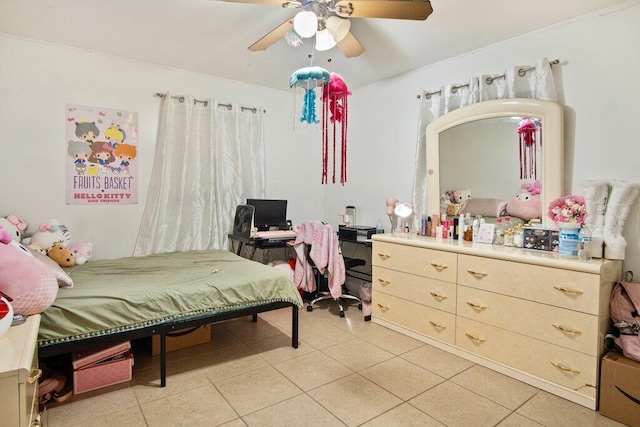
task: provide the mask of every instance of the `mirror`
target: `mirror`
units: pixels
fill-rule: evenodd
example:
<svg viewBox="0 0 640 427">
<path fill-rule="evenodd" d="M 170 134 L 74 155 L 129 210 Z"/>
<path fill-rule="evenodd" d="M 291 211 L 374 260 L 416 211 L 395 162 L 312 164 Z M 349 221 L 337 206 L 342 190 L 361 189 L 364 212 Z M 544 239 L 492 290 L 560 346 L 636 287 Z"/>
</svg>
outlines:
<svg viewBox="0 0 640 427">
<path fill-rule="evenodd" d="M 553 227 L 553 222 L 545 216 L 549 202 L 563 195 L 563 118 L 561 106 L 554 102 L 532 99 L 506 99 L 482 102 L 455 110 L 433 121 L 426 129 L 427 181 L 427 207 L 430 214 L 440 211 L 440 194 L 450 190 L 471 190 L 472 198 L 493 198 L 508 201 L 520 190 L 522 184 L 535 182 L 534 170 L 540 183 L 541 209 L 540 216 L 544 226 Z M 526 178 L 521 178 L 518 125 L 523 117 L 533 118 L 540 127 L 538 131 L 539 138 L 535 164 L 527 163 Z"/>
</svg>

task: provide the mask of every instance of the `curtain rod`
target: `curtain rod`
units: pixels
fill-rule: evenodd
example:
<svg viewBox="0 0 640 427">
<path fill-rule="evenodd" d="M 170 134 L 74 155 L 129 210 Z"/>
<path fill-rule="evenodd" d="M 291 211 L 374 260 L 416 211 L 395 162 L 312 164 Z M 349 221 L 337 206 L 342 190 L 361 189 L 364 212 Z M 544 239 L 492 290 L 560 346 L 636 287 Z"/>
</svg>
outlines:
<svg viewBox="0 0 640 427">
<path fill-rule="evenodd" d="M 485 83 L 490 86 L 496 79 L 505 79 L 505 73 L 500 75 L 486 78 Z M 535 67 L 530 67 L 528 68 L 520 68 L 518 71 L 518 75 L 523 78 L 526 74 L 526 73 L 535 69 Z M 422 94 L 427 98 L 425 99 L 429 99 L 434 95 L 442 95 L 441 90 L 430 92 Z M 451 89 L 452 93 L 456 93 L 458 89 L 469 86 L 468 82 L 467 84 L 457 85 L 453 85 Z M 550 66 L 556 65 L 560 63 L 560 59 L 557 59 L 551 62 L 550 61 Z M 417 95 L 417 99 L 420 99 L 422 95 Z"/>
<path fill-rule="evenodd" d="M 257 108 L 253 107 L 249 107 L 241 106 L 241 111 L 250 111 L 253 113 L 257 113 Z M 232 104 L 218 103 L 218 107 L 224 107 L 231 111 L 232 108 Z M 208 100 L 204 100 L 194 99 L 194 104 L 201 103 L 205 106 L 209 105 L 208 104 Z M 172 99 L 178 99 L 181 104 L 187 99 L 183 96 L 172 96 Z M 164 98 L 166 94 L 158 92 L 153 96 Z M 266 113 L 266 110 L 263 110 L 263 113 Z"/>
</svg>

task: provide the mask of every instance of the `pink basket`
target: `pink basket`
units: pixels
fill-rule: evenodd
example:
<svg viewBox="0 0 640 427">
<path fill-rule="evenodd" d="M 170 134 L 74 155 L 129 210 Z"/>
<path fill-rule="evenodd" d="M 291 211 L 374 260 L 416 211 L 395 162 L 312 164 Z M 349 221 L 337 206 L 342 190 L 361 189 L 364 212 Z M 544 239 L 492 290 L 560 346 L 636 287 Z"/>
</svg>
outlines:
<svg viewBox="0 0 640 427">
<path fill-rule="evenodd" d="M 130 343 L 128 342 L 119 345 L 90 352 L 77 352 L 73 354 L 72 361 L 74 369 L 73 377 L 74 381 L 74 394 L 78 394 L 131 380 L 132 376 L 133 356 L 130 351 Z"/>
</svg>

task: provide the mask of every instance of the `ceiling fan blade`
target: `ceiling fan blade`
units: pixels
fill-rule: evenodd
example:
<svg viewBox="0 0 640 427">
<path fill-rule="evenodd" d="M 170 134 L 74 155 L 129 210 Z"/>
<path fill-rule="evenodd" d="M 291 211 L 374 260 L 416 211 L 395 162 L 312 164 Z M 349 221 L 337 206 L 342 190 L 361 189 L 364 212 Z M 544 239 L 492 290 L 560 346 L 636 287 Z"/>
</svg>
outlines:
<svg viewBox="0 0 640 427">
<path fill-rule="evenodd" d="M 336 3 L 336 11 L 339 16 L 347 18 L 351 17 L 376 18 L 405 19 L 412 20 L 425 20 L 433 11 L 430 1 L 426 0 L 341 0 Z"/>
<path fill-rule="evenodd" d="M 289 1 L 287 0 L 222 0 L 228 2 L 244 3 L 261 4 L 273 6 L 287 7 L 292 8 L 297 8 L 301 6 L 300 1 L 294 0 Z"/>
<path fill-rule="evenodd" d="M 251 51 L 261 51 L 265 50 L 270 46 L 285 36 L 289 31 L 293 29 L 293 19 L 289 19 L 283 23 L 257 41 L 248 48 Z"/>
<path fill-rule="evenodd" d="M 365 49 L 351 32 L 349 32 L 342 41 L 337 44 L 338 47 L 347 58 L 356 57 L 362 54 L 365 50 Z"/>
</svg>

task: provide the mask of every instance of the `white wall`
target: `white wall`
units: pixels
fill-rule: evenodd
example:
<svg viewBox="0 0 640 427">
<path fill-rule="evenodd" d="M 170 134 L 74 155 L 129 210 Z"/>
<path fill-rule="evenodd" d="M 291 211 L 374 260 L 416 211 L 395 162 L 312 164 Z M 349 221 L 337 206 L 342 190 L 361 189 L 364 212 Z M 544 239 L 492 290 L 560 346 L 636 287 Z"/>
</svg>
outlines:
<svg viewBox="0 0 640 427">
<path fill-rule="evenodd" d="M 320 164 L 309 160 L 319 158 L 319 138 L 312 135 L 302 136 L 291 131 L 291 93 L 264 88 L 101 54 L 0 35 L 0 124 L 3 159 L 0 171 L 0 216 L 14 214 L 23 217 L 30 225 L 27 234 L 36 230 L 39 224 L 55 218 L 69 227 L 74 242 L 93 242 L 95 259 L 128 256 L 132 254 L 145 203 L 155 148 L 160 100 L 153 93 L 168 91 L 202 97 L 214 97 L 223 102 L 235 102 L 249 106 L 261 106 L 266 109 L 265 134 L 267 145 L 267 197 L 301 200 L 290 204 L 290 217 L 297 222 L 318 214 L 322 208 L 322 198 L 310 194 L 322 194 L 320 184 L 300 186 L 299 181 L 315 171 L 320 175 Z M 134 205 L 104 206 L 65 205 L 65 161 L 64 108 L 66 103 L 123 109 L 139 113 L 139 203 Z"/>
<path fill-rule="evenodd" d="M 385 216 L 385 198 L 392 196 L 406 202 L 411 200 L 419 102 L 416 97 L 422 90 L 437 91 L 444 84 L 466 82 L 469 77 L 500 72 L 510 66 L 534 64 L 537 58 L 560 59 L 562 65 L 553 67 L 565 114 L 565 189 L 567 193 L 581 194 L 580 182 L 587 179 L 622 180 L 640 183 L 640 142 L 636 125 L 640 90 L 636 75 L 640 67 L 640 55 L 638 51 L 640 8 L 639 2 L 629 2 L 620 10 L 612 9 L 528 34 L 386 81 L 357 90 L 349 100 L 349 181 L 346 187 L 334 186 L 326 188 L 325 217 L 330 220 L 343 205 L 352 204 L 358 208 L 359 224 L 373 225 L 381 217 L 388 232 L 389 223 Z M 625 268 L 633 270 L 640 276 L 640 212 L 637 200 L 631 210 L 623 233 L 628 243 Z"/>
</svg>

